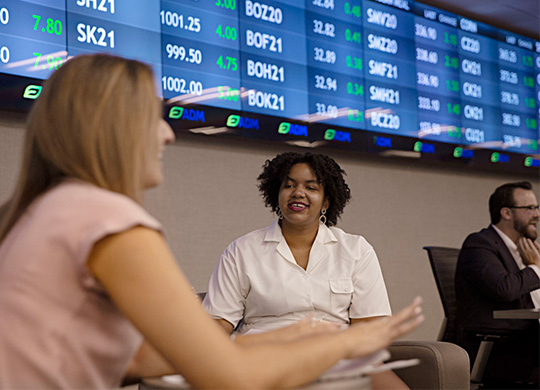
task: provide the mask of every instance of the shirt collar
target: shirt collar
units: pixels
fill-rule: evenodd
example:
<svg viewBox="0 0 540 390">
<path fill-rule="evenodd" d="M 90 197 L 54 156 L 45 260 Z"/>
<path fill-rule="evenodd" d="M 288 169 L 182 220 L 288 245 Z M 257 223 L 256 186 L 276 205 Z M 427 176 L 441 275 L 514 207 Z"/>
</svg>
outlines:
<svg viewBox="0 0 540 390">
<path fill-rule="evenodd" d="M 504 242 L 509 249 L 513 250 L 517 250 L 517 246 L 510 237 L 509 237 L 500 229 L 494 225 L 492 224 L 493 229 L 497 232 Z"/>
<path fill-rule="evenodd" d="M 285 240 L 278 220 L 276 220 L 269 226 L 264 239 L 265 242 L 280 242 Z M 320 223 L 318 233 L 314 243 L 316 242 L 320 242 L 324 244 L 338 241 L 331 229 L 324 224 Z"/>
<path fill-rule="evenodd" d="M 319 264 L 321 260 L 327 256 L 328 250 L 326 244 L 333 242 L 337 242 L 337 239 L 331 230 L 324 224 L 320 223 L 317 235 L 311 248 L 306 272 L 310 272 Z M 282 230 L 277 220 L 270 227 L 269 225 L 264 241 L 267 242 L 277 242 L 276 250 L 285 260 L 293 264 L 296 264 L 294 257 L 282 233 Z"/>
<path fill-rule="evenodd" d="M 517 246 L 511 238 L 506 235 L 503 231 L 492 224 L 493 229 L 497 232 L 509 250 L 512 256 L 516 262 L 519 268 L 521 269 L 524 267 L 522 261 L 521 256 L 518 250 Z"/>
</svg>

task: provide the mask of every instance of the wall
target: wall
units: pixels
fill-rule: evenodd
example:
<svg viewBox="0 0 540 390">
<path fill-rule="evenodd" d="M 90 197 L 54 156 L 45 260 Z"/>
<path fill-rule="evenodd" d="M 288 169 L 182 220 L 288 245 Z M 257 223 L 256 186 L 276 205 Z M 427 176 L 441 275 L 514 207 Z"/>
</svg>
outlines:
<svg viewBox="0 0 540 390">
<path fill-rule="evenodd" d="M 421 328 L 407 338 L 412 339 L 435 339 L 444 315 L 427 256 L 422 247 L 428 245 L 459 247 L 467 234 L 487 226 L 489 222 L 487 200 L 494 188 L 504 182 L 532 178 L 473 171 L 458 171 L 406 161 L 394 161 L 370 158 L 328 149 L 323 151 L 336 159 L 345 170 L 353 197 L 338 226 L 349 232 L 364 235 L 377 251 L 385 278 L 392 306 L 395 310 L 405 305 L 416 295 L 422 295 L 427 319 Z M 190 135 L 184 135 L 167 149 L 165 159 L 165 184 L 147 193 L 146 204 L 151 213 L 164 223 L 171 247 L 179 263 L 197 291 L 206 291 L 209 277 L 222 251 L 230 241 L 250 231 L 270 224 L 274 218 L 264 206 L 256 188 L 256 179 L 265 160 L 283 151 L 299 149 L 283 144 Z M 4 113 L 0 116 L 0 202 L 6 200 L 14 186 L 24 131 L 22 116 Z M 533 177 L 537 189 L 539 180 Z"/>
</svg>

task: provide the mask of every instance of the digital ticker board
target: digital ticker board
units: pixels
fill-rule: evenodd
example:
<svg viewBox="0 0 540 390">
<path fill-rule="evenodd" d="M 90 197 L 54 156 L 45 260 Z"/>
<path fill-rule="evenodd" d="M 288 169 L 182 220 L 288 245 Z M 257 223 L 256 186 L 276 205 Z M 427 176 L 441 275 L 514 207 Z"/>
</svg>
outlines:
<svg viewBox="0 0 540 390">
<path fill-rule="evenodd" d="M 149 63 L 154 70 L 159 91 L 165 102 L 165 117 L 176 131 L 234 134 L 252 138 L 290 141 L 305 146 L 328 146 L 390 155 L 397 151 L 428 160 L 452 161 L 458 164 L 524 172 L 539 172 L 540 44 L 537 38 L 525 37 L 411 0 L 161 0 L 0 0 L 0 109 L 26 109 L 39 94 L 41 81 L 73 56 L 93 52 L 107 52 Z"/>
</svg>

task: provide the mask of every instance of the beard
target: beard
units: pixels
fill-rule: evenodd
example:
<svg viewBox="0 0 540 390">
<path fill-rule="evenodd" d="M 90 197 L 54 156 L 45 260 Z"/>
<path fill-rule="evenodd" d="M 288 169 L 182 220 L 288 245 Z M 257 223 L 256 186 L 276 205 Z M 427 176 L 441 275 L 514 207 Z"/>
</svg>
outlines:
<svg viewBox="0 0 540 390">
<path fill-rule="evenodd" d="M 528 238 L 534 241 L 536 240 L 538 236 L 538 231 L 537 233 L 536 227 L 530 224 L 531 221 L 524 222 L 519 220 L 514 220 L 514 227 L 513 225 L 514 230 L 518 232 L 522 237 Z"/>
</svg>

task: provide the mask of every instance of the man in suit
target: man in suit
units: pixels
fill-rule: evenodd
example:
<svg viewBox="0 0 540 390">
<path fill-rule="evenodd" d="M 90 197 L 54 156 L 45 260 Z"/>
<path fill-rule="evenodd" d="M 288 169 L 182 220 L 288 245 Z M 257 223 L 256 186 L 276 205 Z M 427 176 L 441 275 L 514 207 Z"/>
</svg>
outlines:
<svg viewBox="0 0 540 390">
<path fill-rule="evenodd" d="M 491 223 L 489 227 L 467 237 L 460 252 L 457 265 L 455 281 L 458 317 L 458 334 L 457 343 L 467 350 L 473 362 L 481 340 L 476 334 L 502 335 L 500 339 L 495 342 L 484 375 L 484 381 L 504 385 L 516 381 L 539 383 L 539 322 L 535 320 L 505 320 L 493 318 L 493 310 L 520 309 L 540 307 L 540 247 L 535 241 L 538 236 L 536 225 L 540 218 L 538 202 L 529 182 L 506 183 L 497 188 L 489 200 Z"/>
</svg>

